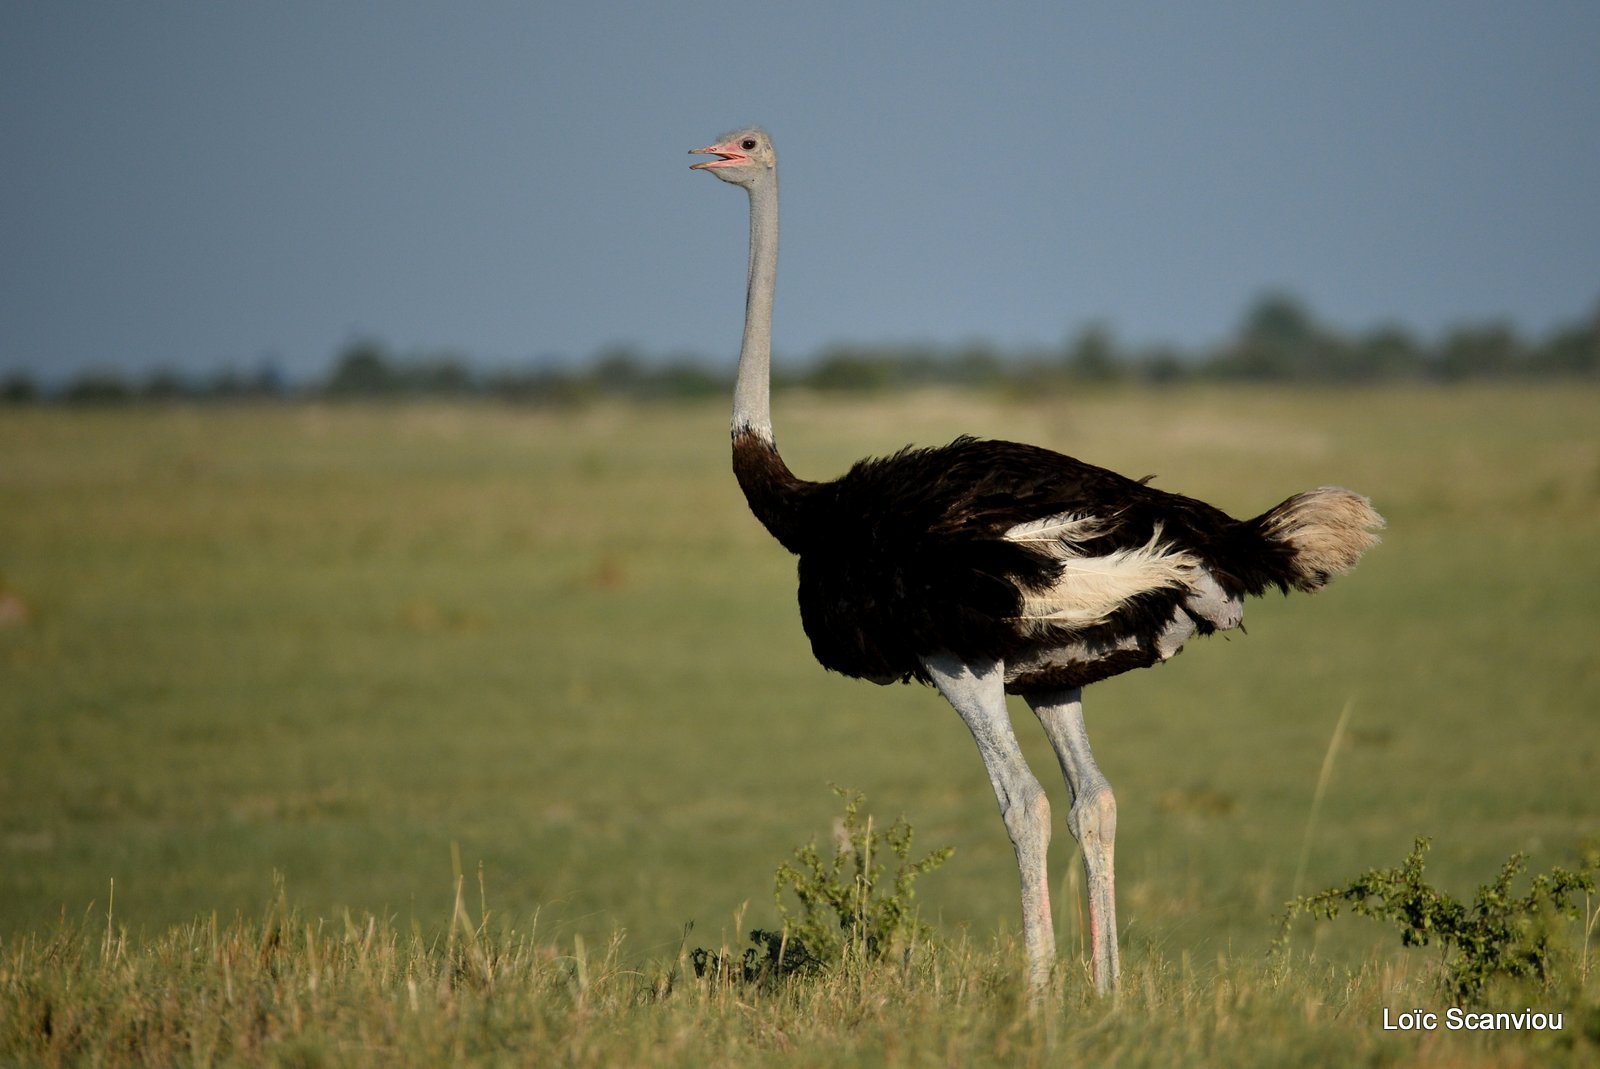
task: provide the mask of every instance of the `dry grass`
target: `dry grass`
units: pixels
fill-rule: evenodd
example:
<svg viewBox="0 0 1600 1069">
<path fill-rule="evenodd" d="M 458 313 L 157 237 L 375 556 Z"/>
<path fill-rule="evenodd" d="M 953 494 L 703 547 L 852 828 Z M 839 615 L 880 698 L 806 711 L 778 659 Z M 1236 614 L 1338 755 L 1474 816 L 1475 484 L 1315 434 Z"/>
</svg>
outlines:
<svg viewBox="0 0 1600 1069">
<path fill-rule="evenodd" d="M 1600 1051 L 1593 991 L 1545 998 L 1539 1008 L 1565 1017 L 1563 1031 L 1511 1035 L 1440 1031 L 1422 1036 L 1384 1031 L 1383 1011 L 1433 1004 L 1429 988 L 1410 969 L 1375 962 L 1354 970 L 1220 958 L 1204 965 L 1145 956 L 1126 974 L 1120 999 L 1097 999 L 1082 976 L 1064 975 L 1044 1008 L 1032 1008 L 1022 989 L 1016 948 L 982 950 L 965 943 L 914 947 L 904 959 L 765 988 L 697 979 L 681 952 L 676 960 L 636 964 L 618 939 L 596 948 L 579 938 L 557 945 L 536 931 L 495 933 L 458 900 L 455 918 L 440 932 L 403 931 L 376 918 L 309 919 L 279 901 L 263 918 L 220 923 L 213 917 L 138 941 L 111 923 L 27 936 L 6 946 L 0 964 L 0 1058 L 10 1065 L 488 1065 L 517 1064 L 710 1066 L 795 1065 L 973 1066 L 1122 1065 L 1538 1065 L 1591 1063 Z"/>
</svg>

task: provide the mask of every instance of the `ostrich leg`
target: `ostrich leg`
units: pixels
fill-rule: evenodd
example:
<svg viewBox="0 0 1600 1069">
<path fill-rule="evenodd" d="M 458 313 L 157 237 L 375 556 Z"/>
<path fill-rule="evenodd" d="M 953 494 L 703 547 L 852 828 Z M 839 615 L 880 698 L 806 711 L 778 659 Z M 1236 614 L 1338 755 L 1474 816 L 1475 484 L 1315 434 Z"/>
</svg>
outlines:
<svg viewBox="0 0 1600 1069">
<path fill-rule="evenodd" d="M 1010 723 L 1005 700 L 1003 666 L 996 660 L 969 665 L 947 654 L 937 654 L 923 660 L 932 680 L 969 727 L 979 748 L 1000 807 L 1001 814 L 1015 850 L 1020 874 L 1024 940 L 1029 960 L 1029 983 L 1036 996 L 1046 987 L 1055 955 L 1055 943 L 1050 910 L 1046 858 L 1050 832 L 1050 807 L 1044 791 L 1026 763 Z"/>
<path fill-rule="evenodd" d="M 1081 845 L 1088 887 L 1092 956 L 1095 985 L 1102 994 L 1116 989 L 1120 973 L 1115 906 L 1114 875 L 1114 845 L 1116 826 L 1116 803 L 1110 784 L 1094 762 L 1085 728 L 1080 687 L 1033 695 L 1027 699 L 1041 723 L 1058 757 L 1073 798 L 1067 826 Z"/>
</svg>

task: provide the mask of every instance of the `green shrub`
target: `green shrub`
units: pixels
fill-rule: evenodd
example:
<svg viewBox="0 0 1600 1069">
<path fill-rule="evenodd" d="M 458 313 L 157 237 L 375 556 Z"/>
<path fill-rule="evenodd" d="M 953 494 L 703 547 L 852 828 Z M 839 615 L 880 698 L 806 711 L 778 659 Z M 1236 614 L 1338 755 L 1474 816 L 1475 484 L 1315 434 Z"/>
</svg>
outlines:
<svg viewBox="0 0 1600 1069">
<path fill-rule="evenodd" d="M 872 816 L 860 814 L 866 799 L 861 792 L 834 786 L 835 793 L 845 799 L 845 812 L 835 829 L 833 854 L 825 859 L 815 837 L 794 851 L 792 860 L 781 863 L 775 873 L 775 899 L 783 923 L 781 931 L 754 929 L 741 959 L 696 947 L 689 956 L 697 976 L 754 983 L 794 975 L 816 975 L 847 963 L 880 962 L 895 948 L 907 949 L 914 940 L 931 938 L 931 929 L 919 922 L 913 904 L 915 879 L 943 864 L 954 852 L 952 847 L 936 849 L 914 863 L 909 859 L 914 830 L 902 815 L 884 833 L 876 830 Z M 884 889 L 885 853 L 898 859 L 891 887 Z M 790 892 L 799 905 L 791 909 L 785 893 Z"/>
<path fill-rule="evenodd" d="M 782 863 L 775 873 L 775 896 L 786 934 L 823 962 L 831 964 L 850 959 L 878 961 L 902 943 L 929 936 L 930 930 L 918 921 L 913 904 L 915 879 L 941 866 L 954 852 L 952 847 L 938 848 L 913 863 L 910 858 L 914 830 L 902 815 L 883 833 L 875 829 L 872 817 L 860 814 L 866 798 L 861 792 L 835 786 L 834 791 L 845 800 L 845 813 L 836 830 L 833 856 L 825 859 L 814 838 L 794 851 L 793 860 Z M 886 891 L 883 881 L 886 852 L 898 859 L 892 884 Z M 790 909 L 785 892 L 793 894 L 799 909 Z"/>
<path fill-rule="evenodd" d="M 1348 903 L 1355 913 L 1397 923 L 1404 946 L 1425 946 L 1437 940 L 1445 951 L 1439 980 L 1443 990 L 1464 1003 L 1479 1003 L 1493 980 L 1534 981 L 1547 987 L 1554 977 L 1554 963 L 1565 927 L 1558 919 L 1583 918 L 1587 969 L 1587 939 L 1595 921 L 1588 904 L 1596 889 L 1594 877 L 1600 866 L 1600 855 L 1589 853 L 1574 872 L 1558 867 L 1532 878 L 1527 894 L 1514 896 L 1511 884 L 1526 868 L 1526 855 L 1519 853 L 1508 858 L 1494 882 L 1480 886 L 1470 906 L 1428 884 L 1423 877 L 1429 838 L 1419 836 L 1404 862 L 1395 868 L 1368 870 L 1346 885 L 1289 901 L 1275 946 L 1286 947 L 1294 919 L 1304 913 L 1330 920 Z"/>
</svg>

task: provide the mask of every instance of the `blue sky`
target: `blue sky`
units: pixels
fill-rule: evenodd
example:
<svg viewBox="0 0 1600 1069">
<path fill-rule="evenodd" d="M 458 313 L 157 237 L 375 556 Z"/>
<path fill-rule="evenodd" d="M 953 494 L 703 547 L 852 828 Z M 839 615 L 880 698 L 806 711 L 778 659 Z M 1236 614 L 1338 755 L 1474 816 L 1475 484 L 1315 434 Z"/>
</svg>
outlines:
<svg viewBox="0 0 1600 1069">
<path fill-rule="evenodd" d="M 804 356 L 833 341 L 991 341 L 1006 346 L 1054 346 L 1093 321 L 1131 342 L 1203 346 L 1227 335 L 1250 300 L 1268 287 L 1291 290 L 1330 323 L 1352 330 L 1396 320 L 1430 335 L 1458 322 L 1505 318 L 1534 335 L 1591 313 L 1600 290 L 1600 4 L 1584 2 L 1068 3 L 416 3 L 80 3 L 7 4 L 0 41 L 0 369 L 55 377 L 90 367 L 250 368 L 268 357 L 297 376 L 319 373 L 351 338 L 372 336 L 399 351 L 453 349 L 491 366 L 550 356 L 581 360 L 610 344 L 732 362 L 741 317 L 746 206 L 737 190 L 688 169 L 687 150 L 740 123 L 765 123 L 782 154 L 784 230 L 776 325 L 778 358 Z"/>
</svg>

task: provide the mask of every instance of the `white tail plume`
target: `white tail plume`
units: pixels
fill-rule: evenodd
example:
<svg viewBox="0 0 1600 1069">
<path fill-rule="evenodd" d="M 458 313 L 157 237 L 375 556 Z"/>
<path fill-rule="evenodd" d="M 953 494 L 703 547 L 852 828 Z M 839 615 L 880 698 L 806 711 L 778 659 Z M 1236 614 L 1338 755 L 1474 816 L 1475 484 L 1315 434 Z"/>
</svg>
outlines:
<svg viewBox="0 0 1600 1069">
<path fill-rule="evenodd" d="M 1290 497 L 1258 519 L 1262 535 L 1288 545 L 1293 551 L 1291 580 L 1296 587 L 1307 592 L 1320 589 L 1334 576 L 1346 573 L 1354 567 L 1364 551 L 1380 541 L 1374 532 L 1386 526 L 1383 517 L 1375 511 L 1367 497 L 1339 487 L 1323 487 Z"/>
</svg>

